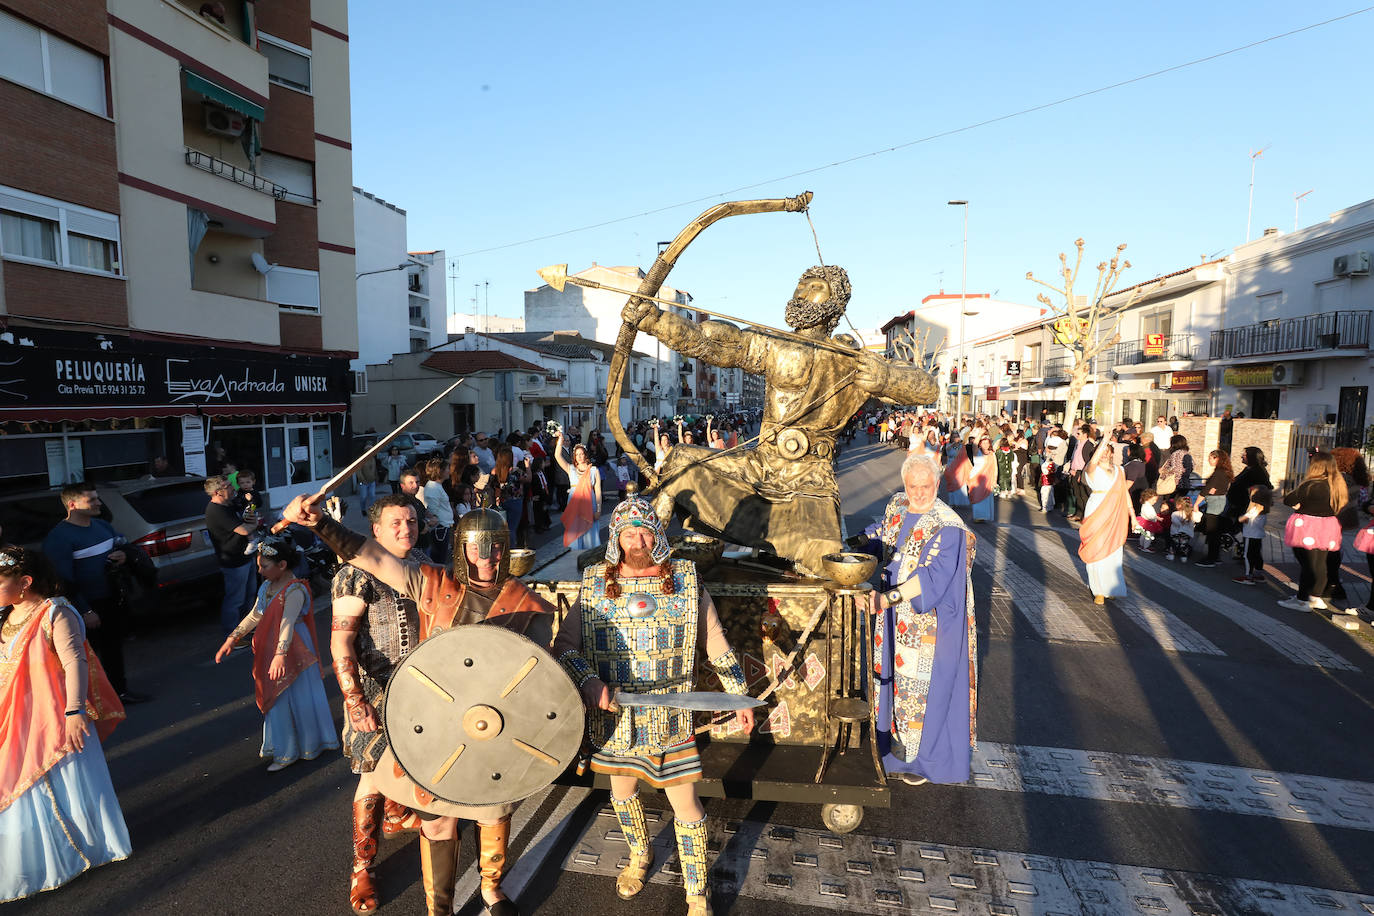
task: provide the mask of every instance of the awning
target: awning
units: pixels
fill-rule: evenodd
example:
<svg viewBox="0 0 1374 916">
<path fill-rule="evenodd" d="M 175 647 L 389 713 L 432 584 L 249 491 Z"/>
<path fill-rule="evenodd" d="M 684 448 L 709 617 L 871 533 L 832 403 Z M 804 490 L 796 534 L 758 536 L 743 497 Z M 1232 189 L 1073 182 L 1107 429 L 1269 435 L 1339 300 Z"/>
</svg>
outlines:
<svg viewBox="0 0 1374 916">
<path fill-rule="evenodd" d="M 255 121 L 262 121 L 266 115 L 264 108 L 188 70 L 183 70 L 183 79 L 187 89 Z"/>
</svg>

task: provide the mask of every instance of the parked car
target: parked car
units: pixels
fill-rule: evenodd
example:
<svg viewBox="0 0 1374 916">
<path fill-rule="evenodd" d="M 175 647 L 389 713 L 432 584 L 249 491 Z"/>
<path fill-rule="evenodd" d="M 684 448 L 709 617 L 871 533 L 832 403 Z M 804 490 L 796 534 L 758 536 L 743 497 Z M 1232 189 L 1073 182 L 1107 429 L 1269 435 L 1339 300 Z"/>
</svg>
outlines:
<svg viewBox="0 0 1374 916">
<path fill-rule="evenodd" d="M 157 568 L 159 590 L 207 584 L 207 580 L 218 580 L 218 566 L 205 524 L 204 514 L 208 499 L 204 489 L 204 477 L 179 477 L 135 480 L 95 486 L 104 507 L 102 517 L 127 539 L 144 550 Z M 39 550 L 46 535 L 66 516 L 57 488 L 0 496 L 0 524 L 3 528 L 3 541 Z"/>
<path fill-rule="evenodd" d="M 428 433 L 420 431 L 411 431 L 409 435 L 413 443 L 413 448 L 417 454 L 427 454 L 433 452 L 438 453 L 441 449 L 442 443 L 432 435 Z"/>
</svg>

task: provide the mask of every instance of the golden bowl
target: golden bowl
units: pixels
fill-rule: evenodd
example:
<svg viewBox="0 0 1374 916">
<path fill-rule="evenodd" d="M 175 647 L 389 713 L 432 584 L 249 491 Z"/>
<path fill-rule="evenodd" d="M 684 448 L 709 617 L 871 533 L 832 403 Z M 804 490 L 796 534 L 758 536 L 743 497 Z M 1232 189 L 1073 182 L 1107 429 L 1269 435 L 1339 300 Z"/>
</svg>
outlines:
<svg viewBox="0 0 1374 916">
<path fill-rule="evenodd" d="M 528 574 L 535 566 L 535 551 L 531 549 L 515 548 L 510 550 L 510 557 L 509 570 L 511 575 L 519 577 Z"/>
<path fill-rule="evenodd" d="M 724 542 L 717 538 L 701 535 L 670 535 L 671 557 L 693 561 L 702 570 L 708 569 L 720 559 L 724 551 Z"/>
<path fill-rule="evenodd" d="M 851 552 L 840 552 L 822 556 L 822 569 L 827 576 L 842 586 L 850 587 L 865 583 L 870 579 L 878 564 L 878 558 L 867 554 Z"/>
</svg>

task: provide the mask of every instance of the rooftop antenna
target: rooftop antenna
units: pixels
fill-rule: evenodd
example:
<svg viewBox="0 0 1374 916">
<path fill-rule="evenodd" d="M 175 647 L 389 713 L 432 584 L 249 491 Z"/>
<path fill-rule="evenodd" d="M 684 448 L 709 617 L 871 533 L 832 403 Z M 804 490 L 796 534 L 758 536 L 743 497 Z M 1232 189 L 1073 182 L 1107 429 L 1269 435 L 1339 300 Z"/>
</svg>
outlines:
<svg viewBox="0 0 1374 916">
<path fill-rule="evenodd" d="M 1249 193 L 1249 202 L 1247 212 L 1247 222 L 1246 241 L 1248 242 L 1251 238 L 1251 221 L 1253 209 L 1253 198 L 1254 180 L 1256 165 L 1257 161 L 1267 149 L 1271 148 L 1272 144 L 1268 144 L 1259 150 L 1252 150 L 1249 155 L 1252 161 L 1250 178 Z"/>
<path fill-rule="evenodd" d="M 1300 194 L 1294 193 L 1294 200 L 1295 207 L 1294 214 L 1294 231 L 1296 232 L 1299 227 L 1299 208 L 1301 200 L 1312 193 L 1314 189 L 1310 189 Z"/>
</svg>

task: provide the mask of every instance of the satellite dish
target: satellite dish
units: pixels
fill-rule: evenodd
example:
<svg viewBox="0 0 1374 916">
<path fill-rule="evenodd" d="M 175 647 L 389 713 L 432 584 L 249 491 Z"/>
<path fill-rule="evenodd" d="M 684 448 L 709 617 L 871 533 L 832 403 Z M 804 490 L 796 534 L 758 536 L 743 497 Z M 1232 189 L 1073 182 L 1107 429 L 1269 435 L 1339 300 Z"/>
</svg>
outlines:
<svg viewBox="0 0 1374 916">
<path fill-rule="evenodd" d="M 255 251 L 250 254 L 252 263 L 256 271 L 262 274 L 266 274 L 277 266 L 276 264 L 269 264 L 263 256 Z"/>
</svg>

